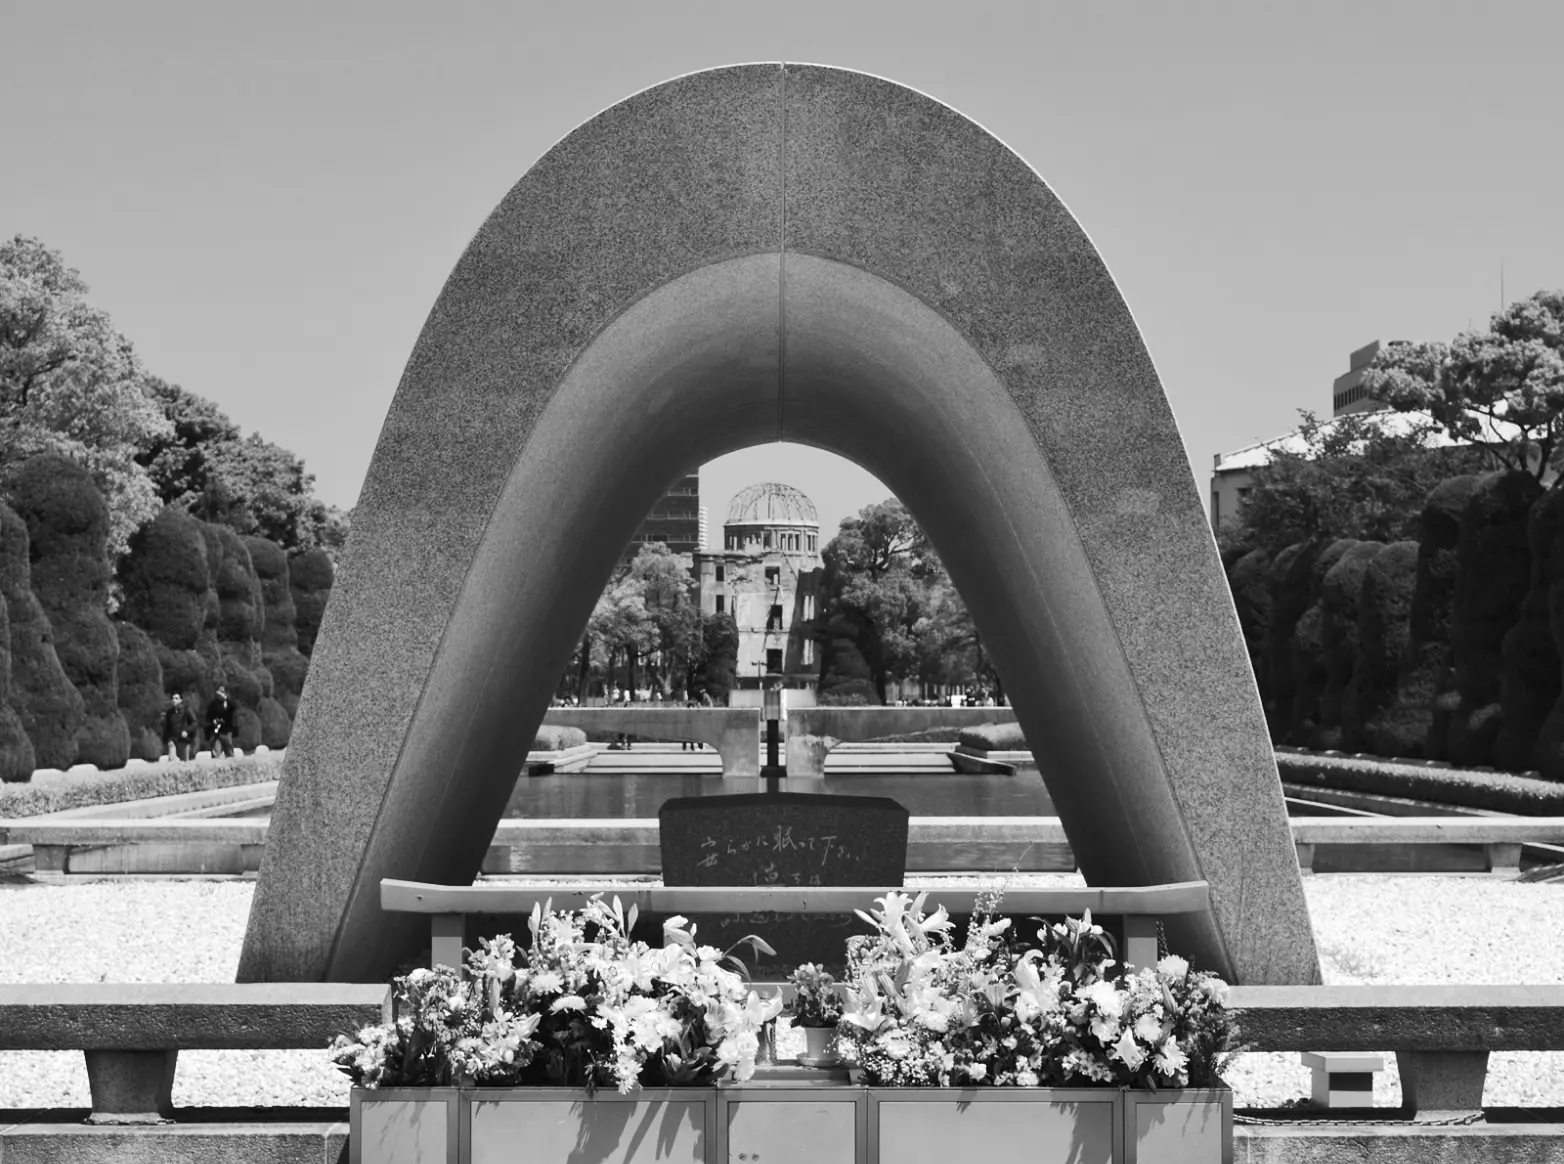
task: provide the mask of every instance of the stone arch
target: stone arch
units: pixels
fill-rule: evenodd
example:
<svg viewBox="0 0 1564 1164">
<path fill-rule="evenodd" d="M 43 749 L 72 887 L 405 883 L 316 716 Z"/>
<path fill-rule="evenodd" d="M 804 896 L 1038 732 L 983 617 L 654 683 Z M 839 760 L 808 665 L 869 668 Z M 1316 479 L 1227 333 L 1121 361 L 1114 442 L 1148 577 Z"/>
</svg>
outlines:
<svg viewBox="0 0 1564 1164">
<path fill-rule="evenodd" d="M 1050 790 L 1087 878 L 1099 885 L 1209 879 L 1214 913 L 1173 936 L 1207 965 L 1245 982 L 1317 981 L 1318 965 L 1270 743 L 1226 584 L 1167 400 L 1129 311 L 1084 231 L 1030 167 L 980 127 L 920 93 L 861 73 L 772 63 L 694 73 L 640 93 L 582 125 L 534 165 L 492 214 L 456 265 L 419 338 L 381 433 L 300 704 L 241 961 L 241 979 L 377 979 L 418 946 L 421 928 L 379 912 L 381 877 L 453 882 L 473 876 L 576 635 L 623 545 L 656 493 L 692 466 L 735 448 L 778 438 L 824 446 L 864 464 L 908 503 L 941 552 L 993 651 L 1028 739 L 1056 759 Z"/>
</svg>

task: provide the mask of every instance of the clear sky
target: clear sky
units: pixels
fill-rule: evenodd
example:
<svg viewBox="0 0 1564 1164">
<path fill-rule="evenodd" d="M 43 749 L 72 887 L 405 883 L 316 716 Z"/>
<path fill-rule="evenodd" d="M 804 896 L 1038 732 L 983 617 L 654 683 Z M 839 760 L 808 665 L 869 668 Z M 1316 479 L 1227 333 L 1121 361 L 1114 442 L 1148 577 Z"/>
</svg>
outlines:
<svg viewBox="0 0 1564 1164">
<path fill-rule="evenodd" d="M 1213 455 L 1290 429 L 1300 406 L 1328 413 L 1330 385 L 1353 349 L 1377 338 L 1445 338 L 1488 317 L 1500 304 L 1500 264 L 1509 298 L 1564 284 L 1564 158 L 1559 123 L 1564 3 L 1476 2 L 988 3 L 984 2 L 584 3 L 116 2 L 0 2 L 0 233 L 36 235 L 65 254 L 155 373 L 219 402 L 239 423 L 303 455 L 327 501 L 353 505 L 400 371 L 447 274 L 486 214 L 536 159 L 574 126 L 628 94 L 683 72 L 745 60 L 801 60 L 870 71 L 923 90 L 983 124 L 1029 161 L 1070 207 L 1101 251 L 1139 323 L 1162 376 L 1203 493 Z M 829 537 L 838 518 L 886 494 L 876 481 L 847 463 L 786 446 L 735 454 L 706 472 L 702 496 L 717 526 L 732 492 L 755 479 L 785 479 L 814 496 Z"/>
</svg>

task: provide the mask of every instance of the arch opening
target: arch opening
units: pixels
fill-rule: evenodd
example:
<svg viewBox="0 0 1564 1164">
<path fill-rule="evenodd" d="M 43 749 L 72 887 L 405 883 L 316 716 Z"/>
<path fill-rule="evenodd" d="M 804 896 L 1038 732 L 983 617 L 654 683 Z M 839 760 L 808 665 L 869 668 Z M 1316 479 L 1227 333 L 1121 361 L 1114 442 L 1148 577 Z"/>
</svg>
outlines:
<svg viewBox="0 0 1564 1164">
<path fill-rule="evenodd" d="M 1319 974 L 1269 742 L 1197 494 L 1160 388 L 1116 291 L 1078 228 L 1025 165 L 1034 251 L 1017 252 L 1017 208 L 991 192 L 963 225 L 949 173 L 933 173 L 928 206 L 830 237 L 849 205 L 825 189 L 852 165 L 837 152 L 823 169 L 809 126 L 844 139 L 875 110 L 879 132 L 910 106 L 912 131 L 933 134 L 956 161 L 984 149 L 1013 169 L 1016 159 L 974 125 L 907 89 L 842 71 L 748 65 L 670 82 L 598 117 L 533 168 L 476 238 L 436 306 L 388 419 L 296 726 L 240 969 L 242 978 L 378 976 L 419 945 L 417 926 L 380 913 L 380 877 L 462 882 L 476 871 L 537 724 L 604 582 L 652 497 L 693 466 L 739 448 L 780 439 L 819 446 L 858 462 L 893 489 L 928 533 L 982 633 L 1031 744 L 1051 757 L 1047 784 L 1088 880 L 1103 885 L 1210 879 L 1215 910 L 1170 936 L 1207 966 L 1244 981 L 1313 981 Z M 559 217 L 558 195 L 578 181 L 603 221 L 585 228 L 598 242 L 624 228 L 625 211 L 591 200 L 608 146 L 633 152 L 652 123 L 677 155 L 681 104 L 694 150 L 714 139 L 698 113 L 729 118 L 748 101 L 782 104 L 798 137 L 780 141 L 777 118 L 749 126 L 738 147 L 749 163 L 727 175 L 742 190 L 770 162 L 789 170 L 755 207 L 722 205 L 755 231 L 747 248 L 722 229 L 696 263 L 658 205 L 660 267 L 598 307 L 598 325 L 574 334 L 571 313 L 591 298 L 569 271 L 550 270 L 533 245 Z M 931 283 L 891 243 L 927 248 L 934 214 L 952 215 L 970 259 L 994 283 L 975 300 L 948 264 Z M 384 686 L 392 714 L 376 713 L 356 685 L 371 674 Z M 349 842 L 326 857 L 317 844 L 337 825 Z"/>
</svg>

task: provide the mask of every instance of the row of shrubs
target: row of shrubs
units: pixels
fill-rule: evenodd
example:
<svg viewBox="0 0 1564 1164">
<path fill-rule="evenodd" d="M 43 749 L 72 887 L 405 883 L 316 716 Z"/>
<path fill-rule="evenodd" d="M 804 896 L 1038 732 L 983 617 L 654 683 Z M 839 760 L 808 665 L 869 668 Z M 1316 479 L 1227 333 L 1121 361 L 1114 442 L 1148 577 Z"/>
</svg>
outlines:
<svg viewBox="0 0 1564 1164">
<path fill-rule="evenodd" d="M 1431 492 L 1422 511 L 1417 539 L 1388 543 L 1352 540 L 1292 544 L 1273 555 L 1259 549 L 1227 562 L 1228 578 L 1274 742 L 1280 745 L 1449 762 L 1461 767 L 1534 771 L 1551 780 L 1564 780 L 1564 720 L 1560 660 L 1564 637 L 1564 492 L 1544 489 L 1529 474 L 1510 472 L 1448 479 Z"/>
<path fill-rule="evenodd" d="M 194 764 L 161 764 L 126 768 L 80 780 L 70 777 L 46 783 L 0 784 L 0 819 L 27 817 L 73 809 L 260 783 L 279 779 L 284 757 L 280 752 L 269 752 Z"/>
<path fill-rule="evenodd" d="M 134 536 L 116 574 L 108 557 L 109 512 L 90 474 L 66 458 L 46 454 L 27 461 L 7 482 L 8 505 L 0 504 L 0 780 L 26 780 L 35 769 L 91 764 L 103 769 L 120 768 L 131 757 L 153 760 L 162 752 L 161 721 L 171 693 L 183 694 L 199 717 L 221 683 L 237 705 L 236 744 L 245 750 L 286 747 L 319 624 L 333 580 L 332 560 L 320 549 L 289 556 L 276 543 L 193 518 L 181 508 L 168 507 Z M 116 581 L 119 609 L 109 613 Z"/>
</svg>

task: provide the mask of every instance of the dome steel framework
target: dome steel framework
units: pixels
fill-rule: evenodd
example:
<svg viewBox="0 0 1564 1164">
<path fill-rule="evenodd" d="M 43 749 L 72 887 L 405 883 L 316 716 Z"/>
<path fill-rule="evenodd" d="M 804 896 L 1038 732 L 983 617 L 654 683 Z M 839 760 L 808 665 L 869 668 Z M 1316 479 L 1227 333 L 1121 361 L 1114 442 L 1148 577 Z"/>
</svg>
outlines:
<svg viewBox="0 0 1564 1164">
<path fill-rule="evenodd" d="M 725 525 L 805 525 L 818 527 L 818 516 L 814 505 L 802 491 L 782 483 L 769 482 L 751 485 L 735 495 L 728 509 Z"/>
</svg>

